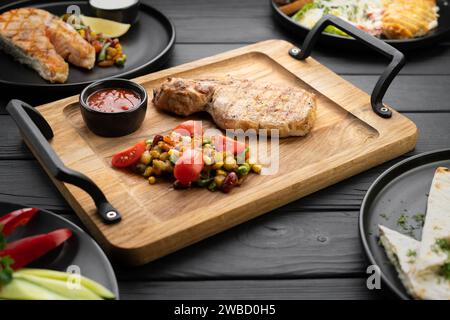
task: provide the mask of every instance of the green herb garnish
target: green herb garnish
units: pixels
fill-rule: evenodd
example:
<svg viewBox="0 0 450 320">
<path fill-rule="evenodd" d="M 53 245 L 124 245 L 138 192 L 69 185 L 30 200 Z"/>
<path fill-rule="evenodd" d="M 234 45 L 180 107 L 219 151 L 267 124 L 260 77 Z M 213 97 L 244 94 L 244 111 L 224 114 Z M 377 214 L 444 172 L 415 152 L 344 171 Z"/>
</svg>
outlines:
<svg viewBox="0 0 450 320">
<path fill-rule="evenodd" d="M 8 256 L 3 256 L 5 257 L 0 257 L 0 286 L 5 285 L 12 281 L 13 275 L 13 271 L 11 267 L 11 266 L 14 262 L 14 260 Z"/>
<path fill-rule="evenodd" d="M 450 239 L 438 239 L 436 240 L 436 244 L 442 251 L 446 251 L 450 253 Z"/>
<path fill-rule="evenodd" d="M 407 221 L 408 217 L 403 214 L 398 218 L 397 223 L 397 224 L 403 228 L 405 230 L 409 230 Z"/>
<path fill-rule="evenodd" d="M 450 262 L 448 262 L 441 266 L 439 274 L 447 280 L 450 280 Z"/>
<path fill-rule="evenodd" d="M 415 250 L 409 249 L 407 252 L 407 256 L 410 257 L 415 257 L 417 254 Z"/>
<path fill-rule="evenodd" d="M 420 226 L 423 226 L 425 221 L 425 215 L 423 214 L 417 214 L 412 217 L 419 225 L 420 223 Z"/>
</svg>

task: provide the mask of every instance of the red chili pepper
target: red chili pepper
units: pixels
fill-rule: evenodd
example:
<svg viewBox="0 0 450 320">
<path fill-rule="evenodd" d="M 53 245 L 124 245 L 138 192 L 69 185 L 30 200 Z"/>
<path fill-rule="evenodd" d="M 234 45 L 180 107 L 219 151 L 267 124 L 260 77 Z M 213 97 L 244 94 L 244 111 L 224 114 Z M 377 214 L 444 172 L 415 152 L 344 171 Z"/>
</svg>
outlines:
<svg viewBox="0 0 450 320">
<path fill-rule="evenodd" d="M 34 208 L 25 208 L 17 210 L 10 213 L 0 217 L 0 231 L 6 236 L 10 235 L 16 228 L 20 226 L 25 225 L 30 221 L 39 210 L 40 209 Z"/>
<path fill-rule="evenodd" d="M 15 270 L 22 268 L 41 257 L 64 242 L 71 237 L 72 231 L 65 228 L 53 231 L 47 234 L 42 234 L 40 235 L 27 237 L 7 244 L 6 248 L 0 251 L 0 257 L 9 256 L 14 260 L 14 264 L 10 267 Z"/>
</svg>

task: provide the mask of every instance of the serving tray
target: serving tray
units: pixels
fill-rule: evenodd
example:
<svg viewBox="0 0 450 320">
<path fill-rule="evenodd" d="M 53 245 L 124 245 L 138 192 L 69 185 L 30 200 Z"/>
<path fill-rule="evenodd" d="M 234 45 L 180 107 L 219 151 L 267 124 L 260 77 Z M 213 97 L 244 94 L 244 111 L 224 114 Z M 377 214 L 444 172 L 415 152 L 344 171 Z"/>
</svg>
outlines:
<svg viewBox="0 0 450 320">
<path fill-rule="evenodd" d="M 81 117 L 77 95 L 36 108 L 50 126 L 40 125 L 43 135 L 50 139 L 53 128 L 53 138 L 48 140 L 56 155 L 48 153 L 44 158 L 36 147 L 37 143 L 19 121 L 25 140 L 49 174 L 60 191 L 93 235 L 110 255 L 127 264 L 143 264 L 191 244 L 347 178 L 400 155 L 414 148 L 417 134 L 416 126 L 404 116 L 385 106 L 376 111 L 377 98 L 372 98 L 310 57 L 302 61 L 294 58 L 300 51 L 285 40 L 269 40 L 134 79 L 148 90 L 151 102 L 152 89 L 157 87 L 169 76 L 192 78 L 212 78 L 227 75 L 256 81 L 303 88 L 316 93 L 318 106 L 316 124 L 309 136 L 280 139 L 279 154 L 279 169 L 276 175 L 251 175 L 240 188 L 236 188 L 229 194 L 202 189 L 174 190 L 168 181 L 150 185 L 140 176 L 112 168 L 110 164 L 113 154 L 139 141 L 170 130 L 185 119 L 202 119 L 205 125 L 214 126 L 209 116 L 200 114 L 194 117 L 181 118 L 157 111 L 150 102 L 144 123 L 138 131 L 125 137 L 105 138 L 97 136 L 88 130 Z M 57 174 L 53 167 L 49 167 L 49 159 L 57 155 L 64 165 L 89 177 L 88 187 L 65 171 L 65 175 Z M 106 225 L 95 207 L 104 204 L 106 198 L 111 208 L 121 215 L 121 222 Z M 78 185 L 91 193 L 94 184 L 100 189 L 92 192 L 105 194 L 100 204 L 93 201 L 90 195 L 78 187 L 60 181 L 53 176 Z M 380 97 L 392 79 L 384 79 L 374 94 Z M 17 121 L 16 107 L 8 106 L 8 110 Z"/>
</svg>

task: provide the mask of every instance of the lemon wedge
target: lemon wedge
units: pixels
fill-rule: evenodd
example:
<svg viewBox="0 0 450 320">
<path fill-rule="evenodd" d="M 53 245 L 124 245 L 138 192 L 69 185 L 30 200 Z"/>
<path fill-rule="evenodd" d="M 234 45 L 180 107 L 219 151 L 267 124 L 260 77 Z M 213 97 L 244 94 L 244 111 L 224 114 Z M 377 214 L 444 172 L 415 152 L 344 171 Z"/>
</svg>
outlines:
<svg viewBox="0 0 450 320">
<path fill-rule="evenodd" d="M 91 30 L 97 33 L 101 33 L 105 36 L 113 38 L 117 38 L 123 36 L 129 29 L 131 25 L 129 24 L 125 24 L 110 20 L 94 17 L 90 17 L 81 15 L 80 17 L 83 24 L 89 26 Z"/>
</svg>

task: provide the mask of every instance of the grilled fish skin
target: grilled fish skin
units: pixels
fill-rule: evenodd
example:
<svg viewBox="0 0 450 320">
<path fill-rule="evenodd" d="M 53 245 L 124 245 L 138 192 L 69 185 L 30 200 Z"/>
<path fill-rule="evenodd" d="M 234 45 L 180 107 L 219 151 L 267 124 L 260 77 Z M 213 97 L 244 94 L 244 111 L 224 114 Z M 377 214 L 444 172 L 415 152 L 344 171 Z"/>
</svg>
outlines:
<svg viewBox="0 0 450 320">
<path fill-rule="evenodd" d="M 89 69 L 93 67 L 95 62 L 95 49 L 86 41 L 70 26 L 57 17 L 44 10 L 32 8 L 21 8 L 8 11 L 0 15 L 0 44 L 6 52 L 12 55 L 20 62 L 29 66 L 37 71 L 41 77 L 53 83 L 64 83 L 67 79 L 69 71 L 68 65 L 64 59 L 75 65 Z"/>
<path fill-rule="evenodd" d="M 156 108 L 174 113 L 178 115 L 186 116 L 199 111 L 206 111 L 210 113 L 216 124 L 223 129 L 241 129 L 245 130 L 252 129 L 268 129 L 270 135 L 270 129 L 278 129 L 280 137 L 297 136 L 303 136 L 309 133 L 312 128 L 316 118 L 316 98 L 314 94 L 302 89 L 266 84 L 260 84 L 250 80 L 242 80 L 229 77 L 221 80 L 193 80 L 178 78 L 170 78 L 158 88 L 154 92 L 153 102 Z"/>
</svg>

